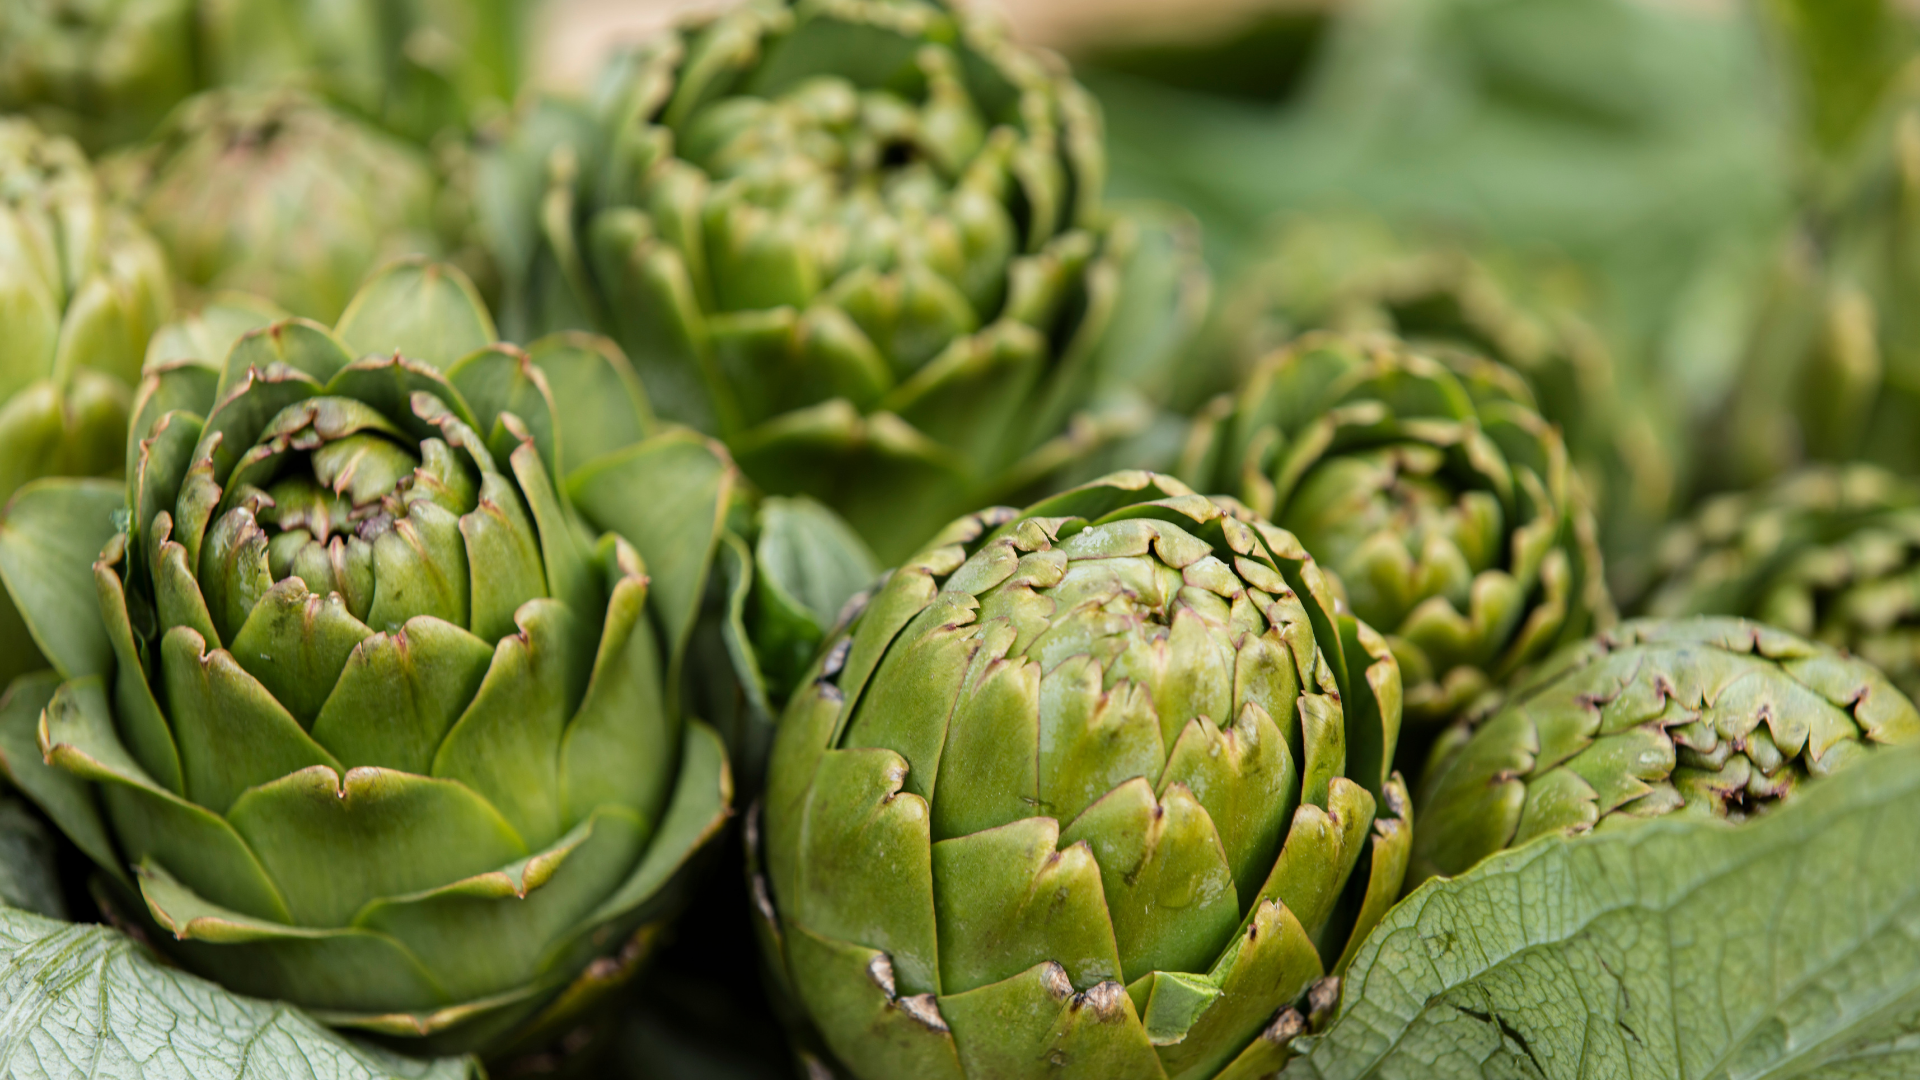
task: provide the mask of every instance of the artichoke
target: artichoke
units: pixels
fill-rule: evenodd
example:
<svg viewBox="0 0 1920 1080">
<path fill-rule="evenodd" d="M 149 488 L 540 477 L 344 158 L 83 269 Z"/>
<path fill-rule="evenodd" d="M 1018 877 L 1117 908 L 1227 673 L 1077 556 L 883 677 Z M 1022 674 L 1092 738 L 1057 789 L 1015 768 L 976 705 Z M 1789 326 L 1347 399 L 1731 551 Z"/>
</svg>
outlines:
<svg viewBox="0 0 1920 1080">
<path fill-rule="evenodd" d="M 530 4 L 523 0 L 19 0 L 0 3 L 0 110 L 23 112 L 97 151 L 140 140 L 177 104 L 199 90 L 233 85 L 259 90 L 292 86 L 316 93 L 405 137 L 425 141 L 445 128 L 466 128 L 477 114 L 505 108 L 515 95 L 522 72 Z"/>
<path fill-rule="evenodd" d="M 532 0 L 199 0 L 199 46 L 203 59 L 202 85 L 265 88 L 292 85 L 317 93 L 399 135 L 423 143 L 446 130 L 462 130 L 511 104 L 525 70 Z"/>
<path fill-rule="evenodd" d="M 1463 725 L 1441 741 L 1420 787 L 1421 829 L 1415 838 L 1411 881 L 1460 873 L 1491 853 L 1551 833 L 1575 833 L 1679 812 L 1741 820 L 1792 794 L 1801 783 L 1839 770 L 1879 745 L 1920 740 L 1920 713 L 1886 676 L 1865 662 L 1784 631 L 1736 618 L 1701 617 L 1675 620 L 1632 620 L 1561 652 L 1513 684 L 1504 701 L 1470 732 Z"/>
<path fill-rule="evenodd" d="M 1920 322 L 1912 299 L 1920 294 L 1920 68 L 1908 68 L 1861 137 L 1805 202 L 1800 223 L 1779 254 L 1768 300 L 1751 332 L 1741 379 L 1704 443 L 1711 456 L 1710 484 L 1735 489 L 1757 486 L 1809 462 L 1871 461 L 1907 475 L 1920 470 Z"/>
<path fill-rule="evenodd" d="M 1718 496 L 1667 536 L 1660 553 L 1662 576 L 1645 604 L 1648 614 L 1664 617 L 1707 614 L 1746 616 L 1851 653 L 1879 667 L 1909 696 L 1920 695 L 1920 488 L 1875 466 L 1857 464 L 1806 468 L 1758 491 Z"/>
<path fill-rule="evenodd" d="M 126 917 L 149 917 L 177 961 L 241 991 L 303 1005 L 326 1022 L 407 1039 L 416 1051 L 498 1047 L 545 1029 L 631 973 L 674 898 L 679 871 L 726 818 L 730 783 L 726 752 L 710 727 L 681 717 L 681 669 L 734 478 L 723 451 L 700 435 L 655 429 L 631 370 L 610 342 L 571 334 L 517 348 L 499 342 L 470 285 L 449 268 L 409 261 L 384 270 L 360 291 L 335 329 L 293 318 L 244 335 L 215 369 L 191 358 L 157 363 L 142 382 L 132 430 L 142 433 L 128 484 L 45 480 L 21 489 L 0 525 L 0 571 L 56 671 L 19 680 L 0 724 L 0 753 L 11 776 L 122 889 Z"/>
<path fill-rule="evenodd" d="M 1027 490 L 1105 444 L 1140 432 L 1156 418 L 1153 404 L 1178 390 L 1173 361 L 1205 298 L 1195 234 L 1185 216 L 1145 212 L 1121 217 L 1102 208 L 1101 124 L 1094 103 L 1053 58 L 1019 49 L 993 26 L 933 0 L 785 4 L 759 0 L 629 54 L 609 71 L 592 105 L 548 101 L 533 109 L 488 158 L 477 187 L 511 304 L 508 325 L 600 327 L 622 342 L 666 416 L 723 436 L 747 475 L 772 494 L 810 494 L 843 513 L 884 558 L 900 559 L 956 513 Z"/>
<path fill-rule="evenodd" d="M 0 5 L 0 111 L 25 113 L 52 130 L 70 135 L 96 150 L 142 137 L 177 102 L 192 92 L 199 78 L 195 63 L 196 0 L 99 0 L 90 4 L 67 0 L 10 0 Z"/>
<path fill-rule="evenodd" d="M 1537 413 L 1525 382 L 1508 367 L 1454 350 L 1418 351 L 1389 337 L 1312 334 L 1263 361 L 1234 396 L 1221 399 L 1197 418 L 1182 466 L 1187 482 L 1202 489 L 1225 489 L 1299 538 L 1314 553 L 1354 615 L 1385 632 L 1405 679 L 1407 718 L 1421 725 L 1444 721 L 1525 664 L 1612 621 L 1592 515 L 1577 490 L 1560 433 Z"/>
<path fill-rule="evenodd" d="M 391 257 L 439 253 L 436 179 L 421 152 L 313 99 L 292 91 L 265 93 L 216 90 L 184 102 L 146 145 L 113 162 L 112 182 L 165 246 L 177 275 L 200 290 L 236 290 L 266 297 L 295 314 L 329 323 L 337 318 L 363 278 Z"/>
<path fill-rule="evenodd" d="M 119 474 L 132 392 L 148 337 L 169 313 L 172 301 L 164 259 L 153 239 L 125 212 L 108 205 L 81 150 L 65 137 L 46 135 L 24 118 L 0 118 L 0 355 L 0 505 L 27 481 L 46 475 L 106 476 Z M 38 654 L 5 592 L 0 589 L 0 687 L 24 671 L 41 666 Z"/>
<path fill-rule="evenodd" d="M 1652 526 L 1666 519 L 1678 488 L 1682 446 L 1662 401 L 1647 401 L 1641 381 L 1625 377 L 1594 320 L 1597 307 L 1590 282 L 1570 261 L 1506 249 L 1437 230 L 1395 229 L 1379 218 L 1357 213 L 1323 212 L 1284 219 L 1257 262 L 1241 274 L 1223 302 L 1219 333 L 1242 371 L 1305 331 L 1390 332 L 1418 345 L 1448 346 L 1488 356 L 1520 372 L 1535 393 L 1541 414 L 1561 428 L 1573 460 L 1610 529 L 1606 550 L 1633 547 Z"/>
<path fill-rule="evenodd" d="M 1389 768 L 1399 724 L 1399 673 L 1382 639 L 1337 610 L 1318 567 L 1290 534 L 1160 475 L 1119 473 L 1021 510 L 995 509 L 961 518 L 894 572 L 820 658 L 779 722 L 761 826 L 748 825 L 763 944 L 777 976 L 832 1056 L 856 1077 L 1255 1077 L 1276 1068 L 1298 1018 L 1281 1010 L 1327 970 L 1337 972 L 1398 892 L 1410 839 L 1405 790 Z"/>
</svg>

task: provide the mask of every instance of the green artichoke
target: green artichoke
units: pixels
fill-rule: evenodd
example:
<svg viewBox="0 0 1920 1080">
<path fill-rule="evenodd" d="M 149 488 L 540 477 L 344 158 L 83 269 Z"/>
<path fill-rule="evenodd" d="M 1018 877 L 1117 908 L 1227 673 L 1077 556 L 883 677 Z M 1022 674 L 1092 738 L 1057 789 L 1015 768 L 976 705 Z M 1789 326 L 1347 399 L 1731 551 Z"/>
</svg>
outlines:
<svg viewBox="0 0 1920 1080">
<path fill-rule="evenodd" d="M 87 4 L 66 0 L 8 0 L 0 5 L 0 111 L 25 113 L 49 129 L 70 135 L 96 150 L 143 137 L 172 105 L 193 92 L 198 80 L 195 57 L 196 0 L 99 0 Z"/>
<path fill-rule="evenodd" d="M 1418 351 L 1389 337 L 1312 334 L 1263 361 L 1234 396 L 1222 399 L 1197 418 L 1183 465 L 1184 479 L 1197 488 L 1233 491 L 1258 514 L 1270 517 L 1314 552 L 1352 613 L 1385 633 L 1405 678 L 1407 717 L 1423 725 L 1444 721 L 1525 664 L 1610 622 L 1613 616 L 1591 515 L 1576 485 L 1559 432 L 1538 414 L 1523 379 L 1503 365 L 1452 350 Z"/>
<path fill-rule="evenodd" d="M 401 136 L 425 143 L 444 130 L 461 130 L 511 105 L 525 72 L 534 3 L 529 0 L 198 0 L 203 85 L 266 88 L 292 85 L 317 93 Z"/>
<path fill-rule="evenodd" d="M 1920 695 L 1920 488 L 1877 467 L 1858 463 L 1844 466 L 1810 467 L 1755 492 L 1720 496 L 1706 503 L 1692 520 L 1677 527 L 1666 537 L 1661 553 L 1662 576 L 1647 600 L 1647 613 L 1662 617 L 1708 614 L 1746 616 L 1851 653 L 1879 667 L 1909 696 Z"/>
<path fill-rule="evenodd" d="M 24 118 L 0 118 L 0 345 L 0 505 L 26 482 L 47 475 L 110 476 L 120 472 L 129 406 L 148 337 L 170 312 L 172 295 L 161 250 L 131 216 L 107 203 L 81 150 L 65 137 L 46 135 Z M 43 665 L 5 590 L 0 590 L 0 688 L 20 673 Z"/>
<path fill-rule="evenodd" d="M 369 280 L 335 329 L 293 318 L 242 336 L 216 369 L 191 358 L 157 363 L 143 381 L 132 430 L 141 433 L 128 485 L 44 480 L 21 489 L 0 524 L 0 571 L 55 670 L 19 680 L 0 724 L 0 753 L 11 776 L 108 875 L 181 963 L 243 992 L 294 1002 L 330 1023 L 412 1040 L 415 1051 L 492 1048 L 547 1028 L 630 973 L 672 902 L 682 867 L 727 818 L 731 776 L 719 737 L 680 709 L 681 670 L 735 477 L 722 449 L 692 432 L 656 431 L 631 370 L 609 341 L 567 334 L 520 349 L 493 341 L 491 317 L 456 270 L 407 261 Z"/>
<path fill-rule="evenodd" d="M 960 519 L 894 572 L 823 655 L 779 722 L 761 826 L 748 822 L 763 945 L 777 976 L 833 1056 L 856 1077 L 1236 1077 L 1269 1075 L 1297 1027 L 1282 1010 L 1326 971 L 1338 972 L 1399 890 L 1411 833 L 1404 789 L 1389 767 L 1400 723 L 1398 670 L 1383 640 L 1363 624 L 1337 611 L 1319 569 L 1291 535 L 1160 475 L 1119 473 L 1019 511 L 997 508 Z"/>
<path fill-rule="evenodd" d="M 298 87 L 325 97 L 403 136 L 424 141 L 446 128 L 466 128 L 478 114 L 504 109 L 512 101 L 521 79 L 531 3 L 522 0 L 8 0 L 0 5 L 0 110 L 23 112 L 97 151 L 140 140 L 177 104 L 199 90 L 228 85 L 254 88 Z"/>
<path fill-rule="evenodd" d="M 166 249 L 176 273 L 195 289 L 258 293 L 299 316 L 330 322 L 337 318 L 363 278 L 391 257 L 441 252 L 435 176 L 426 158 L 416 149 L 314 99 L 289 91 L 266 93 L 215 91 L 188 100 L 168 119 L 149 144 L 114 161 L 110 170 L 115 189 L 137 210 Z"/>
<path fill-rule="evenodd" d="M 1174 361 L 1206 293 L 1192 224 L 1181 214 L 1116 215 L 1102 208 L 1101 123 L 1093 101 L 1052 58 L 1022 50 L 991 25 L 933 0 L 783 3 L 757 0 L 627 55 L 609 71 L 592 105 L 547 101 L 532 109 L 486 161 L 477 188 L 510 303 L 508 325 L 598 327 L 615 336 L 634 360 L 663 415 L 723 436 L 747 475 L 772 494 L 810 494 L 844 514 L 883 557 L 897 560 L 966 508 L 1019 494 L 1105 444 L 1143 430 L 1178 386 Z"/>
<path fill-rule="evenodd" d="M 1561 428 L 1574 463 L 1610 530 L 1607 550 L 1630 547 L 1667 516 L 1678 492 L 1683 446 L 1670 434 L 1679 425 L 1662 421 L 1663 402 L 1644 400 L 1646 388 L 1620 373 L 1611 349 L 1595 323 L 1597 304 L 1593 286 L 1572 261 L 1506 249 L 1439 230 L 1396 229 L 1380 218 L 1353 212 L 1322 212 L 1285 218 L 1255 264 L 1240 274 L 1224 300 L 1217 333 L 1242 372 L 1305 331 L 1391 332 L 1414 344 L 1462 349 L 1492 358 L 1521 373 L 1536 396 L 1540 413 Z"/>
<path fill-rule="evenodd" d="M 1792 795 L 1799 783 L 1835 772 L 1879 745 L 1920 740 L 1920 713 L 1887 677 L 1869 664 L 1783 631 L 1737 618 L 1631 620 L 1558 654 L 1515 683 L 1500 706 L 1474 728 L 1459 727 L 1436 747 L 1434 763 L 1420 783 L 1420 831 L 1414 840 L 1411 881 L 1463 872 L 1487 855 L 1549 833 L 1574 833 L 1676 812 L 1740 820 Z"/>
<path fill-rule="evenodd" d="M 1757 486 L 1809 462 L 1871 461 L 1906 475 L 1920 471 L 1920 319 L 1913 299 L 1920 295 L 1920 68 L 1908 68 L 1859 138 L 1803 200 L 1801 220 L 1778 257 L 1770 292 L 1750 337 L 1741 377 L 1716 426 L 1704 431 L 1712 485 L 1736 489 Z"/>
</svg>

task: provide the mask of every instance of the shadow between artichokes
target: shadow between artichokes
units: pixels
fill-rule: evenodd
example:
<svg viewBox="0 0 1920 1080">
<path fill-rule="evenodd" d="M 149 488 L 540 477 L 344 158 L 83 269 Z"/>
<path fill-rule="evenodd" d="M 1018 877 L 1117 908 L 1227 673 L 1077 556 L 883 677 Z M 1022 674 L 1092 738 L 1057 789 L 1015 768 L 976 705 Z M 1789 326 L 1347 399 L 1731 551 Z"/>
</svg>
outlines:
<svg viewBox="0 0 1920 1080">
<path fill-rule="evenodd" d="M 1379 635 L 1336 609 L 1320 570 L 1292 536 L 1232 505 L 1200 497 L 1168 476 L 1120 472 L 1022 510 L 992 509 L 960 519 L 890 575 L 820 658 L 779 722 L 761 826 L 748 831 L 762 942 L 777 981 L 839 1067 L 858 1077 L 1254 1077 L 1272 1072 L 1297 1026 L 1280 1012 L 1326 972 L 1338 972 L 1399 891 L 1412 829 L 1403 786 L 1388 770 L 1400 721 L 1398 668 Z"/>
<path fill-rule="evenodd" d="M 129 410 L 147 338 L 170 313 L 173 301 L 162 250 L 131 214 L 109 203 L 81 149 L 66 137 L 47 134 L 26 119 L 0 116 L 0 494 L 1 503 L 25 483 L 43 476 L 118 476 Z M 44 663 L 5 591 L 0 588 L 0 686 Z"/>
<path fill-rule="evenodd" d="M 604 339 L 562 334 L 522 349 L 495 341 L 490 315 L 452 268 L 404 261 L 370 278 L 335 328 L 290 318 L 244 334 L 215 366 L 191 357 L 159 361 L 147 373 L 135 405 L 136 457 L 128 484 L 44 480 L 21 489 L 0 521 L 0 569 L 55 671 L 20 682 L 0 725 L 0 752 L 14 781 L 164 929 L 169 954 L 236 990 L 300 1004 L 331 1024 L 393 1036 L 416 1052 L 495 1048 L 578 1007 L 627 973 L 672 905 L 690 858 L 725 822 L 732 787 L 725 749 L 707 724 L 681 716 L 681 667 L 736 476 L 723 450 L 692 432 L 658 429 L 625 359 Z M 205 321 L 162 336 L 161 348 L 216 342 Z"/>
<path fill-rule="evenodd" d="M 1490 715 L 1443 735 L 1420 787 L 1421 831 L 1415 839 L 1411 884 L 1437 874 L 1459 874 L 1494 852 L 1555 832 L 1576 833 L 1680 812 L 1739 821 L 1791 795 L 1801 783 L 1838 772 L 1876 746 L 1920 741 L 1920 715 L 1912 702 L 1872 665 L 1782 630 L 1737 618 L 1634 619 L 1560 652 L 1520 678 Z"/>
<path fill-rule="evenodd" d="M 1499 363 L 1445 348 L 1415 348 L 1387 335 L 1312 333 L 1263 360 L 1235 394 L 1220 399 L 1196 418 L 1181 468 L 1183 478 L 1198 488 L 1234 492 L 1256 513 L 1270 517 L 1313 552 L 1351 612 L 1384 632 L 1406 681 L 1407 718 L 1423 726 L 1444 722 L 1527 663 L 1613 620 L 1592 514 L 1576 483 L 1559 430 L 1539 415 L 1523 378 Z"/>
<path fill-rule="evenodd" d="M 994 22 L 938 0 L 862 0 L 850 3 L 754 1 L 625 53 L 606 71 L 590 102 L 547 98 L 527 108 L 481 165 L 476 196 L 506 281 L 509 326 L 600 328 L 622 342 L 667 416 L 724 437 L 747 475 L 772 494 L 809 494 L 844 514 L 886 560 L 898 560 L 957 513 L 1024 492 L 1102 446 L 1144 431 L 1180 384 L 1176 362 L 1205 305 L 1205 277 L 1192 220 L 1171 208 L 1119 213 L 1101 204 L 1105 168 L 1098 106 L 1056 57 L 1017 46 Z"/>
</svg>

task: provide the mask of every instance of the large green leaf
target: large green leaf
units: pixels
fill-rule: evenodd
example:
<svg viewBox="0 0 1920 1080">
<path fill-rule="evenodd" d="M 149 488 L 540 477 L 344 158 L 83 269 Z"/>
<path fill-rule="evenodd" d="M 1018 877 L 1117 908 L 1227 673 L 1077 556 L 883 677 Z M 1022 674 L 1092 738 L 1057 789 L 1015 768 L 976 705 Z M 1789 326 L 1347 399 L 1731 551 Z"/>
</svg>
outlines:
<svg viewBox="0 0 1920 1080">
<path fill-rule="evenodd" d="M 1745 826 L 1673 818 L 1573 839 L 1551 837 L 1492 857 L 1458 878 L 1429 882 L 1389 913 L 1351 966 L 1339 1015 L 1325 1034 L 1295 1044 L 1304 1054 L 1283 1072 L 1285 1080 L 1359 1080 L 1372 1077 L 1743 1078 L 1912 1077 L 1920 1071 L 1920 796 L 1920 748 L 1879 752 L 1839 780 L 1810 784 L 1796 801 Z"/>
<path fill-rule="evenodd" d="M 236 996 L 211 983 L 160 964 L 124 935 L 100 925 L 70 924 L 0 906 L 0 1073 L 18 1080 L 59 1080 L 82 1075 L 99 1080 L 142 1080 L 165 1077 L 228 1077 L 243 1080 L 464 1080 L 482 1075 L 467 1059 L 413 1060 L 349 1041 L 287 1005 Z"/>
</svg>

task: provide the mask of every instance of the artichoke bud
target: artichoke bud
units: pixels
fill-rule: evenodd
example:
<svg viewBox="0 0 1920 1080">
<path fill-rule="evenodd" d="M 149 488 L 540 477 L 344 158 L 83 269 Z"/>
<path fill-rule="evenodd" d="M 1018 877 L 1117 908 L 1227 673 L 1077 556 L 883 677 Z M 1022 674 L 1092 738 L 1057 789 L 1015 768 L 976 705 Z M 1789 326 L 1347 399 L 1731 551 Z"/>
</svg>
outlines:
<svg viewBox="0 0 1920 1080">
<path fill-rule="evenodd" d="M 1183 468 L 1189 481 L 1238 492 L 1245 502 L 1295 534 L 1320 559 L 1355 616 L 1384 630 L 1406 678 L 1408 715 L 1424 725 L 1444 721 L 1516 669 L 1612 620 L 1592 513 L 1576 489 L 1559 431 L 1538 415 L 1524 381 L 1504 365 L 1444 349 L 1424 352 L 1387 336 L 1313 334 L 1263 361 L 1234 397 L 1196 421 Z"/>
<path fill-rule="evenodd" d="M 16 545 L 0 551 L 4 580 L 92 587 L 100 598 L 95 623 L 42 585 L 21 613 L 55 643 L 93 635 L 111 648 L 102 658 L 51 657 L 65 680 L 40 730 L 0 732 L 9 770 L 159 926 L 180 961 L 241 991 L 294 1002 L 339 1025 L 417 1040 L 421 1052 L 492 1048 L 570 1015 L 613 979 L 590 963 L 666 913 L 659 891 L 725 820 L 731 777 L 717 734 L 680 714 L 679 672 L 733 480 L 722 450 L 690 432 L 655 434 L 634 376 L 610 341 L 568 334 L 520 348 L 491 342 L 491 319 L 457 269 L 401 261 L 368 281 L 333 329 L 294 318 L 239 332 L 270 307 L 231 301 L 164 334 L 162 348 L 189 355 L 233 338 L 216 372 L 197 354 L 155 363 L 135 400 L 136 455 L 118 535 L 99 536 L 103 487 L 32 487 L 9 513 L 6 530 L 65 528 L 106 545 L 92 567 L 28 565 Z M 104 814 L 60 791 L 82 781 L 102 785 Z M 677 567 L 670 582 L 648 578 L 648 559 Z"/>
<path fill-rule="evenodd" d="M 1920 695 L 1920 591 L 1914 584 L 1915 567 L 1920 565 L 1920 487 L 1871 464 L 1803 468 L 1755 491 L 1724 495 L 1708 501 L 1692 520 L 1672 527 L 1661 546 L 1658 577 L 1644 604 L 1654 616 L 1731 615 L 1754 619 L 1853 654 L 1881 668 L 1907 695 Z"/>
<path fill-rule="evenodd" d="M 0 8 L 0 111 L 30 116 L 49 130 L 72 136 L 94 152 L 142 136 L 176 102 L 191 92 L 197 80 L 195 38 L 198 7 L 190 0 L 113 0 L 103 3 L 17 3 Z"/>
<path fill-rule="evenodd" d="M 765 803 L 763 931 L 781 980 L 854 1076 L 1038 1076 L 1011 1063 L 1044 1061 L 1052 1039 L 1073 1039 L 1117 1075 L 1213 1076 L 1266 1059 L 1260 1029 L 1343 957 L 1397 895 L 1410 835 L 1405 793 L 1387 770 L 1399 726 L 1399 675 L 1384 640 L 1334 608 L 1315 565 L 1291 535 L 1152 473 L 1118 473 L 1021 511 L 991 510 L 962 519 L 892 574 L 818 660 L 778 724 Z M 1364 861 L 1364 888 L 1345 887 Z"/>
<path fill-rule="evenodd" d="M 1488 854 L 1549 834 L 1575 834 L 1678 813 L 1742 820 L 1790 796 L 1801 783 L 1831 775 L 1876 747 L 1920 741 L 1920 711 L 1885 675 L 1866 662 L 1787 632 L 1734 617 L 1631 620 L 1553 656 L 1520 679 L 1483 718 L 1442 740 L 1421 789 L 1419 833 L 1414 840 L 1412 880 L 1463 872 Z"/>
<path fill-rule="evenodd" d="M 146 143 L 115 161 L 114 184 L 165 245 L 177 274 L 197 289 L 254 292 L 298 315 L 330 322 L 336 319 L 364 276 L 388 260 L 405 255 L 438 255 L 443 245 L 435 230 L 436 183 L 430 166 L 420 151 L 346 114 L 294 91 L 214 90 L 183 101 Z"/>
<path fill-rule="evenodd" d="M 569 234 L 503 205 L 494 231 L 505 237 L 545 234 L 543 243 L 502 253 L 533 327 L 573 326 L 582 313 L 617 335 L 659 394 L 662 414 L 725 437 L 745 472 L 770 494 L 809 496 L 827 504 L 895 559 L 956 511 L 1030 489 L 1146 423 L 1097 397 L 1104 367 L 1127 360 L 1162 376 L 1197 317 L 1195 306 L 1174 295 L 1193 275 L 1122 274 L 1133 252 L 1098 206 L 1103 175 L 1097 108 L 1056 63 L 1026 53 L 997 28 L 943 3 L 909 2 L 763 6 L 720 14 L 616 60 L 595 101 L 570 114 L 596 132 L 575 136 L 582 167 Z M 487 165 L 520 181 L 549 149 L 546 121 L 562 107 L 550 103 L 523 116 L 523 138 L 507 140 Z M 1038 331 L 1034 362 L 1010 373 L 987 361 L 982 341 L 1021 321 Z M 1124 279 L 1142 344 L 1112 339 Z M 895 479 L 920 492 L 907 506 L 870 494 Z M 572 271 L 574 251 L 591 261 L 591 276 Z M 1152 224 L 1177 232 L 1190 222 L 1165 218 Z"/>
</svg>

